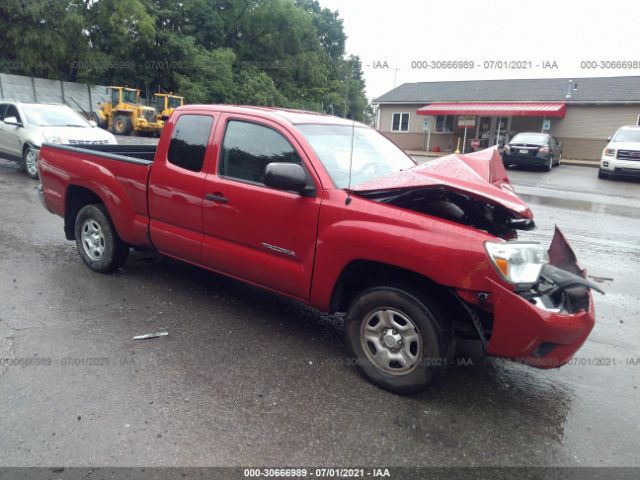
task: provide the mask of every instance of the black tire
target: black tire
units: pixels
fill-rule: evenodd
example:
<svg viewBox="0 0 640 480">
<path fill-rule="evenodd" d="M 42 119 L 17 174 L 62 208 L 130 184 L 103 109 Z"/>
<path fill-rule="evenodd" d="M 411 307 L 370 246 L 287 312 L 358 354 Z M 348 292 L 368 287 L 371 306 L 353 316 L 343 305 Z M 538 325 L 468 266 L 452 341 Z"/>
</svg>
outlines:
<svg viewBox="0 0 640 480">
<path fill-rule="evenodd" d="M 38 149 L 27 143 L 23 149 L 22 165 L 26 172 L 29 177 L 33 179 L 38 179 L 39 177 L 37 163 L 37 155 Z"/>
<path fill-rule="evenodd" d="M 598 178 L 603 179 L 609 179 L 609 175 L 606 173 L 602 171 L 604 170 L 599 169 L 598 176 Z"/>
<path fill-rule="evenodd" d="M 102 273 L 107 273 L 116 270 L 126 262 L 130 247 L 120 239 L 112 223 L 107 210 L 103 204 L 85 205 L 77 214 L 75 224 L 75 235 L 78 252 L 82 259 L 92 270 Z M 83 228 L 87 235 L 96 224 L 99 228 L 100 234 L 95 237 L 96 243 L 92 244 L 83 235 Z M 100 255 L 96 253 L 102 251 Z"/>
<path fill-rule="evenodd" d="M 549 172 L 552 170 L 554 161 L 553 158 L 553 156 L 551 156 L 548 163 L 543 168 L 544 171 Z"/>
<path fill-rule="evenodd" d="M 556 166 L 560 166 L 562 158 L 562 152 L 560 152 L 556 165 Z"/>
<path fill-rule="evenodd" d="M 455 348 L 453 328 L 436 303 L 425 294 L 409 293 L 410 289 L 404 289 L 388 286 L 381 286 L 365 290 L 351 303 L 346 316 L 344 329 L 345 339 L 361 373 L 376 385 L 395 393 L 405 395 L 416 393 L 425 389 L 444 373 L 453 356 Z M 392 373 L 376 365 L 370 358 L 375 355 L 372 343 L 364 339 L 365 326 L 371 325 L 373 318 L 380 312 L 394 311 L 393 316 L 397 322 L 395 315 L 399 313 L 415 325 L 413 333 L 417 333 L 421 341 L 421 347 L 416 346 L 415 356 L 416 360 L 412 367 L 402 374 L 402 369 Z M 384 349 L 384 334 L 378 342 Z M 414 347 L 407 341 L 404 345 L 408 348 Z"/>
<path fill-rule="evenodd" d="M 113 120 L 113 130 L 114 134 L 118 135 L 122 135 L 126 136 L 131 134 L 132 129 L 132 125 L 130 117 L 126 115 L 116 115 Z"/>
<path fill-rule="evenodd" d="M 92 119 L 100 128 L 105 129 L 107 128 L 107 122 L 106 118 L 102 117 L 96 112 L 91 112 L 88 119 L 91 121 Z"/>
</svg>

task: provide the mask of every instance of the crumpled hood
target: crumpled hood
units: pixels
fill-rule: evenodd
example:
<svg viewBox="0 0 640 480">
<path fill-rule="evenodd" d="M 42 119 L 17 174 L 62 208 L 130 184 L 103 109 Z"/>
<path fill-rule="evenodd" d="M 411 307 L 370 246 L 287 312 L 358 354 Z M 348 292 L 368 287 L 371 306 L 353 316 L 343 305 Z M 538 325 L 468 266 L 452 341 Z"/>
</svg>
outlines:
<svg viewBox="0 0 640 480">
<path fill-rule="evenodd" d="M 446 188 L 500 205 L 522 217 L 532 219 L 533 215 L 529 207 L 516 194 L 509 180 L 497 147 L 495 147 L 468 154 L 450 154 L 417 166 L 409 170 L 402 171 L 366 182 L 351 188 L 354 193 L 363 192 L 397 190 L 408 190 L 422 187 L 427 188 Z"/>
</svg>

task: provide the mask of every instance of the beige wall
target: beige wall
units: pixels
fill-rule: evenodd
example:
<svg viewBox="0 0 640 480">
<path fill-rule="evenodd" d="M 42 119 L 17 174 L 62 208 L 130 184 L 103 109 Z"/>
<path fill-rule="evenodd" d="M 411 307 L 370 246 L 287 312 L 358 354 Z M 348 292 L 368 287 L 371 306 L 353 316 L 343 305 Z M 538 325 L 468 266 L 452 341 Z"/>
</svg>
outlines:
<svg viewBox="0 0 640 480">
<path fill-rule="evenodd" d="M 511 120 L 511 124 L 510 131 L 515 133 L 524 132 L 539 132 L 542 130 L 543 118 L 541 117 L 520 117 L 514 116 Z"/>
<path fill-rule="evenodd" d="M 591 159 L 599 159 L 608 138 L 622 125 L 635 124 L 640 111 L 640 105 L 568 105 L 564 119 L 551 118 L 551 133 L 563 143 L 564 158 Z M 425 104 L 407 104 L 405 105 L 380 105 L 379 110 L 379 130 L 394 141 L 402 148 L 408 150 L 424 150 L 426 139 L 422 128 L 424 117 L 416 114 L 416 110 Z M 512 117 L 511 129 L 514 133 L 525 131 L 541 131 L 543 117 Z M 437 134 L 431 133 L 430 147 L 438 146 L 444 151 L 456 146 L 457 134 Z M 396 112 L 409 112 L 409 132 L 391 132 L 392 115 Z M 432 129 L 435 125 L 435 117 L 430 117 Z"/>
<path fill-rule="evenodd" d="M 431 126 L 430 149 L 434 146 L 438 146 L 444 151 L 457 141 L 452 134 L 439 134 L 433 133 L 435 126 L 435 116 L 427 116 L 419 115 L 415 112 L 426 104 L 422 103 L 418 104 L 392 105 L 381 105 L 379 108 L 379 131 L 392 140 L 405 150 L 424 150 L 427 140 L 426 132 L 423 131 L 423 121 L 428 118 Z M 392 132 L 392 117 L 393 113 L 405 113 L 409 113 L 409 132 Z"/>
</svg>

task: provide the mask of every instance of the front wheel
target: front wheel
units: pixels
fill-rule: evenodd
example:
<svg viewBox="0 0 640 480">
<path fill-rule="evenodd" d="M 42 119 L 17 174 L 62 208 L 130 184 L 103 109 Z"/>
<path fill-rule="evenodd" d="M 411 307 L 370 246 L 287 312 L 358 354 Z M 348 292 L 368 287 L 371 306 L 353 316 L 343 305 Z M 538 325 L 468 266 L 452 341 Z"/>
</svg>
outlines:
<svg viewBox="0 0 640 480">
<path fill-rule="evenodd" d="M 28 176 L 33 179 L 38 179 L 37 153 L 37 149 L 29 145 L 24 148 L 23 155 L 23 164 Z"/>
<path fill-rule="evenodd" d="M 354 300 L 349 308 L 345 321 L 345 337 L 360 371 L 371 381 L 381 387 L 398 394 L 410 394 L 419 392 L 435 381 L 446 368 L 454 349 L 454 338 L 451 324 L 441 313 L 437 305 L 425 295 L 415 295 L 406 290 L 393 287 L 376 287 L 364 291 Z"/>
<path fill-rule="evenodd" d="M 131 118 L 125 115 L 116 115 L 113 120 L 113 130 L 114 134 L 118 135 L 122 135 L 124 136 L 129 135 L 132 131 L 132 127 Z"/>
<path fill-rule="evenodd" d="M 75 237 L 78 251 L 82 259 L 92 270 L 102 273 L 112 272 L 122 266 L 126 261 L 129 251 L 129 246 L 120 239 L 111 221 L 105 206 L 101 204 L 94 204 L 83 207 L 78 213 L 75 223 Z"/>
</svg>

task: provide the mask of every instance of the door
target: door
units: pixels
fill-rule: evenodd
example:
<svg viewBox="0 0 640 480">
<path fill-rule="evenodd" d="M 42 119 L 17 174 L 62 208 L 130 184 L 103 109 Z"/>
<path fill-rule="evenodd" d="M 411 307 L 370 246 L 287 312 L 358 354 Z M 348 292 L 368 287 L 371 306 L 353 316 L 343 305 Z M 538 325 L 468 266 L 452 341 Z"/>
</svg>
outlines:
<svg viewBox="0 0 640 480">
<path fill-rule="evenodd" d="M 319 182 L 312 173 L 308 160 L 291 134 L 276 124 L 268 121 L 236 116 L 225 118 L 225 128 L 221 132 L 221 146 L 215 173 L 208 175 L 205 181 L 206 196 L 203 207 L 204 235 L 202 253 L 203 264 L 213 269 L 267 288 L 302 299 L 308 299 L 315 251 L 320 200 L 317 195 L 303 196 L 297 193 L 272 189 L 265 186 L 262 181 L 266 165 L 272 162 L 293 162 L 301 164 L 306 171 L 309 184 L 314 186 L 316 193 Z"/>
<path fill-rule="evenodd" d="M 0 149 L 4 155 L 16 158 L 21 158 L 22 154 L 21 150 L 22 144 L 20 137 L 20 131 L 23 127 L 16 125 L 9 125 L 4 123 L 4 119 L 11 117 L 15 117 L 18 123 L 22 122 L 22 119 L 15 105 L 8 104 L 4 110 L 3 120 L 0 124 Z"/>
<path fill-rule="evenodd" d="M 148 196 L 151 240 L 155 247 L 162 253 L 191 262 L 200 263 L 200 251 L 202 239 L 202 207 L 204 194 L 205 160 L 211 153 L 211 141 L 214 118 L 211 114 L 188 114 L 181 115 L 165 126 L 165 131 L 172 126 L 170 142 L 160 145 L 150 174 Z"/>
</svg>

